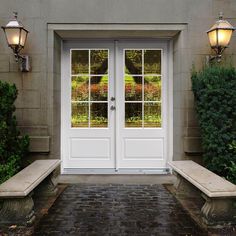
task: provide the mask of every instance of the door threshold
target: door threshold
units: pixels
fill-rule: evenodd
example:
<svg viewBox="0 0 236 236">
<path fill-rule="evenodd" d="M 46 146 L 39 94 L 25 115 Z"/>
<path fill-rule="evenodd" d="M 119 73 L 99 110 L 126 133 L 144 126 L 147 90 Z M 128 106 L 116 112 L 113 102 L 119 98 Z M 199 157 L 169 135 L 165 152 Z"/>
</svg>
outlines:
<svg viewBox="0 0 236 236">
<path fill-rule="evenodd" d="M 62 173 L 60 174 L 81 174 L 79 175 L 85 174 L 90 175 L 92 174 L 97 175 L 95 174 L 104 175 L 108 175 L 115 174 L 113 175 L 132 174 L 143 174 L 148 175 L 159 174 L 163 175 L 164 174 L 168 174 L 170 173 L 170 169 L 165 167 L 165 168 L 146 169 L 124 168 L 117 169 L 111 168 L 98 168 L 100 169 L 94 168 L 95 169 L 87 168 L 89 169 L 83 168 L 66 168 L 62 169 Z"/>
<path fill-rule="evenodd" d="M 65 174 L 63 175 L 59 175 L 58 181 L 62 184 L 89 184 L 96 185 L 113 184 L 130 185 L 139 184 L 137 185 L 146 184 L 144 185 L 149 184 L 153 185 L 160 184 L 174 184 L 176 178 L 174 175 L 168 174 L 151 174 L 147 175 L 143 174 L 144 175 L 136 174 L 122 174 L 118 175 L 112 174 L 108 175 L 100 174 L 74 174 L 76 175 L 69 174 Z"/>
</svg>

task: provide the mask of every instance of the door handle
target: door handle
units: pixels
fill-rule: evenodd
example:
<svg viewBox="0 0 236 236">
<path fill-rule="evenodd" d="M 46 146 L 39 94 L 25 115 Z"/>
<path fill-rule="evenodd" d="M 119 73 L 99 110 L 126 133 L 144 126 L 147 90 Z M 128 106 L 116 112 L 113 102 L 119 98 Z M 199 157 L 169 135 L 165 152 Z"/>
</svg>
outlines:
<svg viewBox="0 0 236 236">
<path fill-rule="evenodd" d="M 111 97 L 111 101 L 115 101 L 115 97 Z"/>
<path fill-rule="evenodd" d="M 116 109 L 116 107 L 112 105 L 110 108 L 112 111 Z"/>
</svg>

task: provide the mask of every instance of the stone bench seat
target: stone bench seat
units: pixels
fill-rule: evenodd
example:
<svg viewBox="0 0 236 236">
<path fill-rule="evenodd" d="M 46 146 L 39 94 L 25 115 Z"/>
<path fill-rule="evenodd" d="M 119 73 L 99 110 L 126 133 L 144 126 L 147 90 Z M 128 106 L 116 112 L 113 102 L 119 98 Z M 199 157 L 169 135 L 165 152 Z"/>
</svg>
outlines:
<svg viewBox="0 0 236 236">
<path fill-rule="evenodd" d="M 202 208 L 201 211 L 204 222 L 208 224 L 215 224 L 228 222 L 232 222 L 236 220 L 234 216 L 235 214 L 234 205 L 234 201 L 236 197 L 236 186 L 230 182 L 207 169 L 200 165 L 190 160 L 184 161 L 173 161 L 168 163 L 173 170 L 177 177 L 175 184 L 176 194 L 181 197 L 182 196 L 196 196 L 197 192 L 196 189 L 201 192 L 202 197 L 205 199 L 205 203 Z"/>
<path fill-rule="evenodd" d="M 53 175 L 54 170 L 60 165 L 60 160 L 37 160 L 25 168 L 2 184 L 0 186 L 0 201 L 3 202 L 2 206 L 0 205 L 0 223 L 28 224 L 32 223 L 35 217 L 34 214 L 34 203 L 32 197 L 33 194 L 38 195 L 42 195 L 47 196 L 57 193 L 56 182 Z"/>
</svg>

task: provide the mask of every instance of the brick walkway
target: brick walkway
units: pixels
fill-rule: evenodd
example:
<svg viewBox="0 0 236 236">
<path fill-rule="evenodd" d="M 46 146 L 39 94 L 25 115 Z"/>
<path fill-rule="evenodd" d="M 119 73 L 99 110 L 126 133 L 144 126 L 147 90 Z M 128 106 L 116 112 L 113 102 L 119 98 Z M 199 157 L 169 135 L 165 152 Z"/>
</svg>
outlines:
<svg viewBox="0 0 236 236">
<path fill-rule="evenodd" d="M 58 235 L 77 235 L 81 236 L 86 235 L 96 235 L 100 236 L 111 235 L 118 236 L 127 235 L 131 236 L 135 235 L 146 236 L 156 235 L 161 236 L 172 235 L 176 236 L 178 235 L 187 236 L 192 235 L 200 236 L 207 235 L 197 227 L 188 215 L 184 211 L 172 195 L 161 185 L 98 185 L 78 184 L 76 185 L 70 185 L 60 196 L 49 211 L 49 214 L 42 219 L 35 231 L 35 235 Z"/>
</svg>

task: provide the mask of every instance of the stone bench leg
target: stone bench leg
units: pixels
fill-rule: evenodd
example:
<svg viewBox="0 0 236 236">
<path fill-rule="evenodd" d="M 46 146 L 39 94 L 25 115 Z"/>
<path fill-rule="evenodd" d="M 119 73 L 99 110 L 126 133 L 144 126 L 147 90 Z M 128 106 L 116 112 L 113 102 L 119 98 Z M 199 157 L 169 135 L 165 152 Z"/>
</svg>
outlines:
<svg viewBox="0 0 236 236">
<path fill-rule="evenodd" d="M 3 224 L 13 224 L 26 225 L 30 225 L 34 222 L 35 218 L 34 209 L 34 203 L 30 193 L 29 195 L 23 198 L 14 198 L 4 199 L 2 205 L 0 209 L 0 223 Z"/>
<path fill-rule="evenodd" d="M 40 184 L 34 191 L 34 195 L 37 196 L 54 196 L 56 195 L 58 191 L 57 184 L 57 179 L 54 173 L 52 173 L 44 180 Z"/>
<path fill-rule="evenodd" d="M 190 183 L 184 178 L 179 174 L 177 172 L 173 171 L 173 173 L 176 177 L 177 178 L 174 184 L 175 192 L 176 195 L 180 197 L 196 197 L 200 195 L 199 191 L 196 190 L 191 183 Z"/>
<path fill-rule="evenodd" d="M 236 220 L 234 217 L 235 213 L 236 213 L 234 209 L 233 199 L 227 198 L 210 198 L 204 194 L 202 192 L 202 196 L 205 200 L 205 203 L 202 208 L 201 211 L 203 220 L 206 224 L 211 225 L 217 224 L 220 223 L 230 223 Z"/>
</svg>

